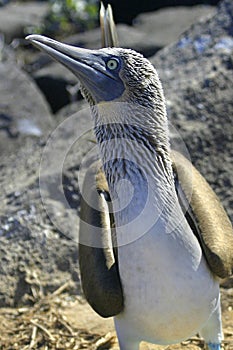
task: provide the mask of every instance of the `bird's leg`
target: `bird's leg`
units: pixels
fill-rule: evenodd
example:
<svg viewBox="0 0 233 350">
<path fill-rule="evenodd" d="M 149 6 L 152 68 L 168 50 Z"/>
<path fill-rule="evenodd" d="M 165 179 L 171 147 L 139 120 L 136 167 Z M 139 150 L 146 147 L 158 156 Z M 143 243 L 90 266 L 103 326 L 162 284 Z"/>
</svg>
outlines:
<svg viewBox="0 0 233 350">
<path fill-rule="evenodd" d="M 130 340 L 126 339 L 123 340 L 119 339 L 119 335 L 118 334 L 118 338 L 119 346 L 120 350 L 139 350 L 139 343 L 132 341 L 132 343 Z"/>
<path fill-rule="evenodd" d="M 208 350 L 220 350 L 221 348 L 221 342 L 223 339 L 222 327 L 221 318 L 220 297 L 219 296 L 219 300 L 217 308 L 211 316 L 207 323 L 203 328 L 200 333 L 201 335 L 205 340 L 208 346 Z"/>
<path fill-rule="evenodd" d="M 128 325 L 123 322 L 124 325 L 122 326 L 121 322 L 118 322 L 118 316 L 114 318 L 115 327 L 119 344 L 119 346 L 120 350 L 139 350 L 140 342 L 141 341 L 136 340 L 136 339 L 135 335 L 132 335 L 128 326 Z"/>
<path fill-rule="evenodd" d="M 209 343 L 208 344 L 208 349 L 211 350 L 221 350 L 221 344 Z"/>
</svg>

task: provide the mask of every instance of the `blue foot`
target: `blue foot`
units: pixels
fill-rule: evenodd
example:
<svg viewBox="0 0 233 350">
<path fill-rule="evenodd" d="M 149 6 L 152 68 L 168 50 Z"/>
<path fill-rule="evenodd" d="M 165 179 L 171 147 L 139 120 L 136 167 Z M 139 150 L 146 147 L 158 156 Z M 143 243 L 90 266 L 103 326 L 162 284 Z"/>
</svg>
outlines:
<svg viewBox="0 0 233 350">
<path fill-rule="evenodd" d="M 208 343 L 208 346 L 209 350 L 221 350 L 221 344 L 217 343 Z"/>
</svg>

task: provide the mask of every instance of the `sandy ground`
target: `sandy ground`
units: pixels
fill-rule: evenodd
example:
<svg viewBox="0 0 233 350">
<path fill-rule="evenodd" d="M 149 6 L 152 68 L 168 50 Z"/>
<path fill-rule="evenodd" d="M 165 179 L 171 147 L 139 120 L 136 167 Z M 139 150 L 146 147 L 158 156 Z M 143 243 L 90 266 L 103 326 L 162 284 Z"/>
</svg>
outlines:
<svg viewBox="0 0 233 350">
<path fill-rule="evenodd" d="M 103 319 L 94 312 L 82 297 L 75 297 L 64 291 L 69 287 L 67 284 L 47 296 L 41 296 L 35 295 L 35 299 L 32 298 L 32 305 L 27 307 L 19 308 L 4 308 L 0 309 L 0 350 L 14 350 L 39 349 L 43 350 L 82 349 L 99 350 L 107 349 L 118 350 L 119 348 L 115 332 L 112 318 L 108 319 Z M 233 350 L 233 281 L 228 282 L 228 288 L 222 288 L 222 313 L 224 337 L 223 349 L 228 350 Z M 168 346 L 160 346 L 142 342 L 140 350 L 162 350 L 183 349 L 192 350 L 205 349 L 204 341 L 196 337 L 179 344 Z"/>
</svg>

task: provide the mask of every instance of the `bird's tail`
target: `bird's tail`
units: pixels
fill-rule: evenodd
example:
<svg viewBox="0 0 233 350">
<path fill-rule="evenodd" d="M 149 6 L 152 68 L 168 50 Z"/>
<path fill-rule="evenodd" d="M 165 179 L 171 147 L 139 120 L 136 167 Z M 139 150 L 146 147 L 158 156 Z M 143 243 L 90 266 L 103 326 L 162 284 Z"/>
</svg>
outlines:
<svg viewBox="0 0 233 350">
<path fill-rule="evenodd" d="M 101 37 L 102 47 L 115 47 L 119 46 L 118 42 L 118 38 L 117 34 L 116 27 L 113 17 L 113 14 L 111 6 L 112 5 L 108 5 L 106 9 L 105 8 L 102 2 L 101 1 L 100 13 L 100 17 Z"/>
</svg>

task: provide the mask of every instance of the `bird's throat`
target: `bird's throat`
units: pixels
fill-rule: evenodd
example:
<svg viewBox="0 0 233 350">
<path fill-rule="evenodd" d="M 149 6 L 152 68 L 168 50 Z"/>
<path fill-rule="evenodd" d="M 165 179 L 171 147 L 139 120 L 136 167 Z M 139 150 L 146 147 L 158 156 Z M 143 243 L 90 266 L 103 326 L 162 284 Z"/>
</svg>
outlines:
<svg viewBox="0 0 233 350">
<path fill-rule="evenodd" d="M 130 231 L 129 227 L 140 227 L 140 233 L 144 230 L 141 226 L 145 222 L 150 224 L 151 218 L 155 219 L 160 216 L 167 204 L 172 199 L 174 191 L 174 183 L 171 168 L 171 163 L 167 153 L 169 153 L 166 130 L 159 129 L 157 134 L 156 132 L 152 133 L 150 128 L 146 125 L 139 124 L 139 120 L 144 118 L 139 117 L 135 122 L 135 118 L 131 118 L 132 123 L 129 122 L 130 118 L 125 118 L 124 121 L 107 123 L 96 123 L 95 128 L 95 132 L 101 155 L 104 170 L 108 184 L 112 201 L 116 226 L 121 227 L 127 227 L 127 231 Z"/>
</svg>

